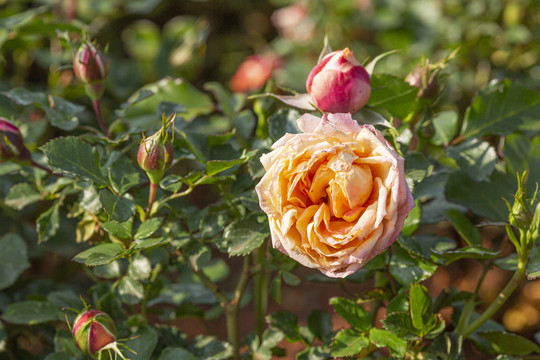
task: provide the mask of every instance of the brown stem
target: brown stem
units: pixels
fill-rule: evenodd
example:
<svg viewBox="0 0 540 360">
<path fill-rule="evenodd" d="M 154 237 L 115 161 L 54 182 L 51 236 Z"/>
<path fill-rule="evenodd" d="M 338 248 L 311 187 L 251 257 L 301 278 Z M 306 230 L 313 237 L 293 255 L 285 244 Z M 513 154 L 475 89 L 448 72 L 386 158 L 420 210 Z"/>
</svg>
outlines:
<svg viewBox="0 0 540 360">
<path fill-rule="evenodd" d="M 149 215 L 156 196 L 157 190 L 159 186 L 158 184 L 150 182 L 149 196 L 148 201 L 148 205 L 145 212 L 145 218 L 148 218 Z"/>
<path fill-rule="evenodd" d="M 100 127 L 102 132 L 104 133 L 106 137 L 109 137 L 108 130 L 103 119 L 100 106 L 100 102 L 99 99 L 95 99 L 97 100 L 92 100 L 92 104 Z"/>
<path fill-rule="evenodd" d="M 38 163 L 33 160 L 31 161 L 31 165 L 44 171 L 50 174 L 51 175 L 59 177 L 63 177 L 63 175 L 59 173 L 56 173 L 51 170 L 48 168 Z"/>
</svg>

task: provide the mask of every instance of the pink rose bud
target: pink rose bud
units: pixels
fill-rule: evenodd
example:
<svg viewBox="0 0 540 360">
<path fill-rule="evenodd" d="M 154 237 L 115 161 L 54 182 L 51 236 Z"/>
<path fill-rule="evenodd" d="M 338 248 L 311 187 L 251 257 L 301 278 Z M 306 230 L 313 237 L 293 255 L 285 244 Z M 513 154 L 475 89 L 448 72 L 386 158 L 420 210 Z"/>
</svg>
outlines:
<svg viewBox="0 0 540 360">
<path fill-rule="evenodd" d="M 85 310 L 77 316 L 74 322 L 72 332 L 76 343 L 82 352 L 91 356 L 94 357 L 108 345 L 116 341 L 116 327 L 111 317 L 104 312 L 96 310 Z"/>
<path fill-rule="evenodd" d="M 259 91 L 270 78 L 273 70 L 277 67 L 278 61 L 275 55 L 268 54 L 266 55 L 252 55 L 247 57 L 239 66 L 230 81 L 230 86 L 231 90 L 237 93 L 246 93 L 252 91 Z"/>
<path fill-rule="evenodd" d="M 174 150 L 171 144 L 167 139 L 167 131 L 175 117 L 166 119 L 163 117 L 163 125 L 161 129 L 153 135 L 148 137 L 143 137 L 137 153 L 137 160 L 141 168 L 146 172 L 152 183 L 157 184 L 162 178 L 164 173 L 172 164 L 174 157 Z"/>
<path fill-rule="evenodd" d="M 31 156 L 29 150 L 25 147 L 23 139 L 18 128 L 6 119 L 4 118 L 0 118 L 0 162 L 11 160 L 30 160 Z"/>
<path fill-rule="evenodd" d="M 324 57 L 321 62 L 312 69 L 307 79 L 306 85 L 307 91 L 310 95 L 315 105 L 322 111 L 332 113 L 354 113 L 364 106 L 368 101 L 371 93 L 370 78 L 368 73 L 364 68 L 357 60 L 349 49 L 345 48 L 344 50 L 332 52 Z"/>
<path fill-rule="evenodd" d="M 79 80 L 85 84 L 85 89 L 88 96 L 93 100 L 99 99 L 103 94 L 105 87 L 105 83 L 108 73 L 109 62 L 106 58 L 101 50 L 91 43 L 83 43 L 78 50 L 74 57 L 73 63 L 74 73 Z"/>
</svg>

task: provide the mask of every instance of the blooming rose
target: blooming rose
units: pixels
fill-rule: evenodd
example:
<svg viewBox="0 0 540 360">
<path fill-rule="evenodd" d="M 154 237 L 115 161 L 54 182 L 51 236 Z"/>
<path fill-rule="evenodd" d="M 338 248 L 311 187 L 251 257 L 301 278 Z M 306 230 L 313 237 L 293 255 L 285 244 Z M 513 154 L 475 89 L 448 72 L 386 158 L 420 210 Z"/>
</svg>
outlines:
<svg viewBox="0 0 540 360">
<path fill-rule="evenodd" d="M 286 134 L 273 145 L 273 151 L 262 156 L 261 161 L 267 172 L 256 187 L 262 210 L 268 214 L 272 238 L 274 247 L 307 267 L 316 268 L 330 277 L 345 277 L 355 272 L 369 260 L 392 244 L 397 237 L 409 212 L 415 205 L 404 175 L 404 159 L 399 156 L 379 131 L 370 125 L 360 126 L 348 113 L 324 115 L 322 119 L 306 114 L 297 119 L 301 134 Z"/>
</svg>

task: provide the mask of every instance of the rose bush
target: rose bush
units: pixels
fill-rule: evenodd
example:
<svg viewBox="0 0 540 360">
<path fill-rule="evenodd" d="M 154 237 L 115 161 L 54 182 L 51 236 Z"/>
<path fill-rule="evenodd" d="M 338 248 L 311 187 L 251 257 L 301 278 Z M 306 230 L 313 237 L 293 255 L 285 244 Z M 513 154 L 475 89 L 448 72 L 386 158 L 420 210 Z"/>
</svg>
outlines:
<svg viewBox="0 0 540 360">
<path fill-rule="evenodd" d="M 325 114 L 322 119 L 306 114 L 300 117 L 297 122 L 302 134 L 286 134 L 273 145 L 273 151 L 262 156 L 261 161 L 267 172 L 256 187 L 262 209 L 268 214 L 274 247 L 307 267 L 316 268 L 328 276 L 335 277 L 345 277 L 355 272 L 369 260 L 392 244 L 398 235 L 409 212 L 415 205 L 404 175 L 404 161 L 384 138 L 381 132 L 369 125 L 360 126 L 350 114 Z"/>
</svg>

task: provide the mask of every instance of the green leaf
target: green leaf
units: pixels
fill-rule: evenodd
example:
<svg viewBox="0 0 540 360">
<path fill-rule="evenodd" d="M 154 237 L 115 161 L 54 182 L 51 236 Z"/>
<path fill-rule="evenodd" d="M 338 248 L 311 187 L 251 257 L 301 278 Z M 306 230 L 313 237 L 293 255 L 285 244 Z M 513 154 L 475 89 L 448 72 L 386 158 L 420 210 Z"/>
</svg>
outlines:
<svg viewBox="0 0 540 360">
<path fill-rule="evenodd" d="M 466 111 L 463 123 L 461 134 L 466 137 L 479 137 L 486 134 L 503 135 L 507 135 L 512 133 L 518 129 L 528 128 L 531 124 L 537 122 L 537 115 L 540 111 L 540 94 L 517 83 L 512 83 L 508 80 L 488 85 L 485 89 L 481 90 L 470 107 Z"/>
<path fill-rule="evenodd" d="M 27 247 L 25 242 L 18 234 L 8 233 L 0 238 L 0 290 L 4 289 L 14 284 L 19 275 L 31 266 L 28 261 L 27 251 Z"/>
<path fill-rule="evenodd" d="M 503 149 L 504 157 L 508 170 L 509 175 L 510 174 L 522 173 L 527 170 L 527 181 L 526 185 L 527 189 L 534 191 L 536 184 L 540 184 L 540 136 L 536 135 L 533 139 L 521 134 L 511 134 L 505 138 Z"/>
<path fill-rule="evenodd" d="M 206 90 L 212 92 L 217 100 L 220 107 L 223 112 L 228 118 L 232 119 L 237 112 L 242 108 L 245 99 L 245 95 L 241 94 L 232 94 L 225 89 L 221 83 L 217 82 L 210 82 L 203 85 Z"/>
<path fill-rule="evenodd" d="M 351 329 L 346 329 L 338 332 L 335 337 L 331 347 L 331 353 L 333 357 L 340 357 L 353 356 L 359 353 L 364 349 L 368 347 L 370 343 L 369 339 Z"/>
<path fill-rule="evenodd" d="M 412 256 L 422 258 L 429 261 L 435 261 L 432 257 L 431 250 L 445 251 L 456 248 L 456 242 L 451 238 L 436 235 L 421 234 L 413 236 L 406 236 L 400 235 L 398 238 L 398 243 Z"/>
<path fill-rule="evenodd" d="M 415 206 L 405 219 L 401 233 L 405 235 L 412 235 L 417 229 L 419 227 L 422 210 L 420 200 L 415 200 Z"/>
<path fill-rule="evenodd" d="M 74 130 L 80 122 L 76 116 L 84 111 L 84 107 L 70 102 L 62 98 L 50 95 L 40 92 L 32 92 L 24 88 L 17 88 L 1 93 L 18 105 L 23 106 L 35 106 L 43 110 L 46 117 L 52 125 L 66 131 Z"/>
<path fill-rule="evenodd" d="M 353 327 L 360 331 L 368 331 L 371 326 L 371 319 L 368 312 L 359 305 L 349 299 L 334 297 L 329 300 L 330 305 L 332 305 L 337 313 Z"/>
<path fill-rule="evenodd" d="M 34 325 L 51 321 L 64 320 L 64 314 L 61 309 L 48 302 L 30 300 L 11 304 L 10 303 L 0 318 L 3 320 L 10 323 L 24 325 Z"/>
<path fill-rule="evenodd" d="M 9 191 L 5 199 L 5 204 L 8 206 L 17 210 L 21 210 L 25 207 L 38 201 L 42 199 L 42 195 L 36 188 L 36 187 L 29 183 L 19 183 L 12 186 Z"/>
<path fill-rule="evenodd" d="M 527 277 L 530 281 L 531 280 L 537 279 L 540 275 L 540 249 L 539 247 L 535 247 L 531 252 L 529 258 L 527 266 Z"/>
<path fill-rule="evenodd" d="M 123 303 L 130 305 L 134 305 L 140 303 L 141 300 L 144 299 L 144 289 L 143 285 L 139 281 L 135 279 L 130 276 L 125 276 L 119 281 L 117 289 L 118 293 Z"/>
<path fill-rule="evenodd" d="M 135 280 L 148 280 L 152 273 L 152 266 L 148 258 L 138 253 L 137 256 L 131 258 L 131 261 L 128 267 L 128 276 Z"/>
<path fill-rule="evenodd" d="M 103 224 L 103 229 L 110 234 L 121 239 L 131 239 L 132 235 L 131 236 L 132 226 L 132 222 L 128 221 L 121 223 L 117 221 L 113 220 Z"/>
<path fill-rule="evenodd" d="M 458 133 L 459 127 L 459 123 L 458 114 L 454 111 L 444 111 L 437 114 L 433 117 L 432 121 L 435 132 L 431 142 L 436 145 L 448 146 L 451 141 Z"/>
<path fill-rule="evenodd" d="M 445 220 L 444 211 L 451 208 L 455 208 L 465 212 L 467 209 L 460 205 L 458 205 L 447 200 L 444 191 L 449 178 L 449 174 L 444 172 L 439 172 L 426 177 L 422 181 L 415 186 L 414 191 L 415 199 L 422 201 L 422 211 L 421 224 L 428 224 L 437 223 Z"/>
<path fill-rule="evenodd" d="M 457 260 L 464 258 L 480 260 L 487 260 L 495 258 L 500 256 L 500 252 L 492 250 L 477 246 L 469 246 L 453 250 L 442 251 L 432 250 L 433 255 L 436 259 L 440 259 L 444 260 L 444 264 L 447 265 Z"/>
<path fill-rule="evenodd" d="M 170 242 L 171 241 L 169 237 L 162 237 L 158 238 L 153 238 L 141 240 L 140 239 L 135 241 L 136 243 L 135 249 L 138 250 L 143 250 L 155 247 L 164 245 Z"/>
<path fill-rule="evenodd" d="M 291 109 L 281 109 L 268 118 L 269 134 L 273 142 L 277 140 L 287 133 L 295 134 L 300 133 L 296 120 L 300 117 L 300 113 L 298 111 Z"/>
<path fill-rule="evenodd" d="M 407 308 L 407 311 L 397 312 L 391 313 L 386 316 L 382 321 L 384 326 L 388 331 L 401 338 L 408 340 L 418 340 L 417 331 L 413 325 L 410 313 Z"/>
<path fill-rule="evenodd" d="M 152 354 L 156 346 L 158 341 L 158 337 L 157 333 L 155 329 L 149 326 L 146 326 L 138 329 L 138 331 L 131 335 L 130 340 L 126 341 L 125 344 L 136 353 L 125 351 L 124 352 L 128 359 L 135 360 L 149 360 L 152 358 Z"/>
<path fill-rule="evenodd" d="M 38 235 L 38 243 L 44 242 L 48 240 L 55 235 L 60 225 L 59 209 L 61 202 L 57 201 L 47 210 L 45 212 L 41 213 L 36 222 L 37 224 L 36 228 Z"/>
<path fill-rule="evenodd" d="M 382 329 L 376 328 L 372 328 L 370 331 L 369 339 L 371 343 L 372 343 L 378 347 L 388 347 L 391 355 L 397 358 L 404 358 L 407 347 L 407 340 L 402 339 L 388 331 Z"/>
<path fill-rule="evenodd" d="M 390 272 L 395 279 L 401 284 L 408 287 L 412 283 L 417 283 L 432 276 L 438 266 L 437 265 L 418 257 L 417 258 L 410 256 L 402 247 L 395 247 L 395 251 L 390 262 Z"/>
<path fill-rule="evenodd" d="M 332 321 L 331 315 L 324 311 L 317 309 L 311 312 L 308 318 L 308 326 L 311 332 L 320 340 L 327 345 L 331 340 L 333 332 Z"/>
<path fill-rule="evenodd" d="M 108 178 L 114 191 L 122 195 L 132 187 L 139 184 L 140 180 L 139 172 L 125 156 L 122 156 L 116 161 L 108 168 Z"/>
<path fill-rule="evenodd" d="M 135 204 L 133 198 L 130 194 L 125 194 L 122 196 L 117 196 L 112 193 L 107 189 L 103 189 L 99 194 L 100 201 L 103 207 L 109 218 L 120 222 L 124 222 L 130 219 L 135 213 Z"/>
<path fill-rule="evenodd" d="M 271 327 L 275 328 L 282 331 L 286 337 L 288 342 L 298 342 L 304 340 L 299 330 L 297 317 L 293 313 L 283 311 L 279 311 L 267 316 L 267 321 Z"/>
<path fill-rule="evenodd" d="M 180 347 L 166 347 L 161 353 L 158 359 L 159 360 L 176 360 L 180 359 L 185 360 L 198 360 L 199 358 L 185 349 Z"/>
<path fill-rule="evenodd" d="M 270 283 L 269 288 L 270 296 L 279 304 L 281 304 L 281 291 L 282 281 L 281 272 L 277 272 L 279 273 L 274 277 Z"/>
<path fill-rule="evenodd" d="M 475 138 L 470 138 L 457 145 L 448 147 L 447 152 L 448 156 L 456 160 L 456 162 L 461 169 L 475 181 L 487 181 L 490 175 L 493 171 L 498 160 L 497 154 L 495 150 L 488 142 Z"/>
<path fill-rule="evenodd" d="M 193 340 L 190 344 L 189 349 L 190 351 L 202 360 L 224 360 L 230 358 L 232 355 L 232 347 L 228 344 L 221 341 L 212 336 L 198 335 Z"/>
<path fill-rule="evenodd" d="M 235 116 L 234 115 L 233 121 L 234 127 L 237 133 L 245 140 L 249 140 L 254 132 L 257 122 L 256 118 L 252 111 L 246 109 L 242 111 Z"/>
<path fill-rule="evenodd" d="M 269 235 L 268 222 L 260 223 L 253 217 L 249 217 L 247 218 L 235 221 L 225 228 L 224 237 L 229 245 L 228 252 L 231 256 L 240 255 L 246 255 L 258 248 Z"/>
<path fill-rule="evenodd" d="M 469 176 L 462 172 L 456 172 L 451 174 L 446 185 L 445 192 L 448 199 L 454 202 L 465 206 L 475 213 L 488 219 L 494 221 L 507 221 L 508 214 L 508 210 L 503 198 L 511 199 L 512 190 L 516 188 L 515 175 L 510 175 L 504 174 L 498 171 L 494 171 L 491 175 L 489 181 L 477 182 L 473 181 Z"/>
<path fill-rule="evenodd" d="M 212 176 L 238 165 L 245 163 L 252 157 L 257 153 L 253 151 L 247 154 L 243 154 L 239 159 L 229 160 L 211 160 L 206 163 L 206 171 L 208 176 Z"/>
<path fill-rule="evenodd" d="M 495 266 L 501 269 L 508 271 L 516 271 L 518 263 L 518 257 L 517 253 L 511 253 L 510 255 L 504 258 L 499 258 L 494 260 L 493 263 Z"/>
<path fill-rule="evenodd" d="M 488 332 L 479 332 L 478 335 L 489 342 L 492 347 L 493 347 L 494 353 L 511 355 L 524 356 L 528 355 L 534 352 L 540 352 L 540 347 L 526 338 L 515 334 L 503 332 L 492 331 Z"/>
<path fill-rule="evenodd" d="M 149 237 L 157 231 L 161 226 L 163 220 L 160 218 L 152 218 L 143 222 L 139 227 L 134 237 L 136 239 L 144 239 Z"/>
<path fill-rule="evenodd" d="M 372 90 L 370 98 L 367 105 L 374 107 L 386 108 L 393 116 L 404 119 L 413 109 L 418 89 L 409 85 L 408 83 L 401 78 L 390 74 L 376 73 L 371 78 L 371 86 Z"/>
<path fill-rule="evenodd" d="M 87 179 L 99 185 L 107 185 L 108 181 L 102 173 L 97 150 L 92 146 L 84 142 L 79 138 L 75 137 L 60 137 L 50 141 L 41 148 L 49 160 L 49 165 L 53 168 L 75 176 L 82 179 Z"/>
<path fill-rule="evenodd" d="M 411 284 L 409 296 L 410 312 L 413 326 L 420 331 L 420 335 L 422 336 L 429 332 L 435 324 L 436 320 L 432 322 L 432 318 L 436 316 L 431 311 L 432 300 L 426 288 L 419 284 Z"/>
<path fill-rule="evenodd" d="M 445 215 L 462 239 L 470 246 L 477 246 L 482 244 L 481 238 L 480 231 L 471 223 L 467 217 L 460 212 L 454 209 L 448 209 L 445 213 Z"/>
<path fill-rule="evenodd" d="M 160 116 L 158 109 L 161 103 L 169 103 L 182 105 L 185 112 L 181 114 L 188 122 L 198 115 L 210 113 L 214 109 L 214 105 L 210 96 L 200 91 L 188 82 L 179 78 L 166 77 L 156 82 L 145 85 L 128 99 L 130 106 L 123 108 L 123 114 L 126 121 L 132 128 L 144 130 L 157 126 L 157 120 Z M 140 96 L 142 92 L 145 96 Z"/>
<path fill-rule="evenodd" d="M 118 258 L 124 251 L 124 249 L 122 245 L 118 243 L 104 243 L 92 247 L 76 255 L 73 260 L 77 262 L 86 264 L 88 266 L 106 265 Z"/>
</svg>

